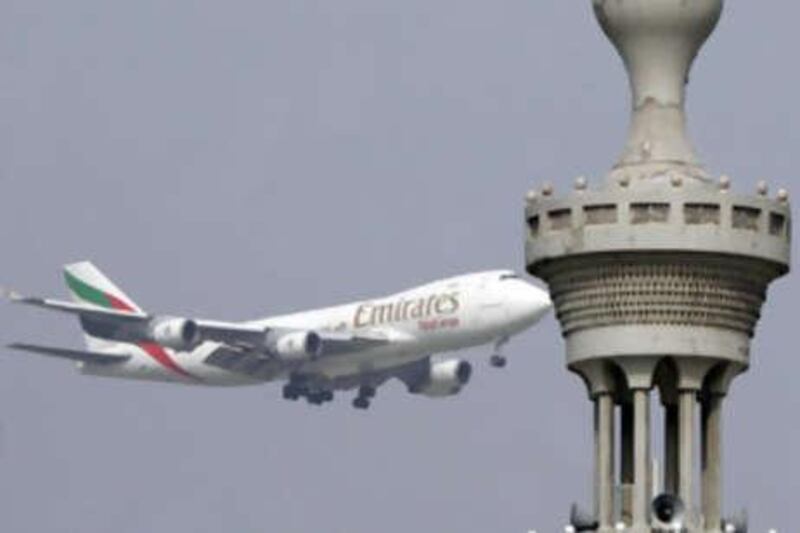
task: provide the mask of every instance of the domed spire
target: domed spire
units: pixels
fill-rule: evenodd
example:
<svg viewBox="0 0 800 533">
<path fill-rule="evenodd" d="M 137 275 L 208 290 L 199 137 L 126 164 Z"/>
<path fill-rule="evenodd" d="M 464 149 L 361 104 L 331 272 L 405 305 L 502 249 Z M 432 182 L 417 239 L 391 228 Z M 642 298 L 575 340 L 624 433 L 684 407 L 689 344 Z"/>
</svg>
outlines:
<svg viewBox="0 0 800 533">
<path fill-rule="evenodd" d="M 593 0 L 595 13 L 604 31 L 617 49 L 628 71 L 633 99 L 633 113 L 628 141 L 622 156 L 615 168 L 615 174 L 633 172 L 632 177 L 648 177 L 680 167 L 688 177 L 706 178 L 686 133 L 685 88 L 692 63 L 698 52 L 717 24 L 722 11 L 723 0 Z"/>
</svg>

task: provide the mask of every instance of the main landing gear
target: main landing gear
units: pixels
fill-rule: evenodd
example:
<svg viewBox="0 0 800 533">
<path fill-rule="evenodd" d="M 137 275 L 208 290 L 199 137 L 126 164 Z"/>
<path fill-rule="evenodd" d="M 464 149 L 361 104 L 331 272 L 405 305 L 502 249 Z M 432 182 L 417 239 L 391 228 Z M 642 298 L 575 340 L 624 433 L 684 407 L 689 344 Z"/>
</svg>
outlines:
<svg viewBox="0 0 800 533">
<path fill-rule="evenodd" d="M 497 340 L 494 345 L 494 354 L 490 358 L 490 365 L 495 368 L 504 368 L 507 364 L 507 359 L 502 353 L 502 349 L 505 344 L 509 341 L 509 337 L 505 336 Z"/>
<path fill-rule="evenodd" d="M 308 394 L 306 396 L 308 403 L 314 405 L 321 405 L 325 403 L 329 402 L 333 400 L 334 396 L 333 392 L 328 390 L 323 390 L 321 391 L 315 391 Z"/>
<path fill-rule="evenodd" d="M 285 400 L 295 401 L 299 399 L 301 395 L 301 388 L 297 387 L 290 384 L 283 385 L 282 395 Z"/>
<path fill-rule="evenodd" d="M 283 386 L 283 398 L 292 401 L 298 400 L 302 397 L 305 397 L 309 404 L 318 405 L 332 401 L 334 397 L 333 391 L 327 390 L 309 390 L 308 388 L 296 385 L 296 384 L 289 383 Z"/>
<path fill-rule="evenodd" d="M 376 393 L 376 389 L 373 387 L 364 385 L 360 387 L 357 394 L 352 403 L 354 408 L 364 410 L 369 408 L 370 404 L 370 400 L 375 397 Z"/>
<path fill-rule="evenodd" d="M 310 405 L 321 405 L 325 403 L 330 402 L 335 398 L 333 390 L 321 389 L 311 386 L 306 382 L 291 381 L 283 386 L 282 393 L 284 399 L 294 401 L 305 398 Z M 372 400 L 376 395 L 376 388 L 371 385 L 363 385 L 358 388 L 357 396 L 351 401 L 354 408 L 363 410 L 368 409 Z"/>
</svg>

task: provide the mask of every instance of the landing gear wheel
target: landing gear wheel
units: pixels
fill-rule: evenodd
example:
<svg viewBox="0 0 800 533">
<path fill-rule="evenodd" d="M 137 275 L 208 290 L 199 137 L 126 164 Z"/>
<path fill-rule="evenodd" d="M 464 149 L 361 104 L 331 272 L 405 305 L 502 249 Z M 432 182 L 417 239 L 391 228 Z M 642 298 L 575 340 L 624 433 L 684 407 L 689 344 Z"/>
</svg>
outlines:
<svg viewBox="0 0 800 533">
<path fill-rule="evenodd" d="M 282 393 L 284 399 L 294 401 L 298 400 L 300 396 L 299 391 L 294 387 L 290 385 L 284 385 Z"/>
<path fill-rule="evenodd" d="M 321 393 L 320 393 L 322 397 L 323 401 L 328 402 L 332 401 L 334 398 L 334 393 L 331 391 L 325 391 Z"/>
<path fill-rule="evenodd" d="M 490 357 L 490 363 L 492 367 L 498 368 L 502 368 L 506 366 L 507 360 L 505 356 L 495 354 Z"/>
<path fill-rule="evenodd" d="M 504 345 L 508 343 L 510 337 L 504 336 L 497 339 L 494 344 L 494 354 L 490 358 L 490 363 L 492 367 L 498 368 L 502 368 L 506 366 L 507 362 L 506 357 L 502 355 L 502 350 Z"/>
<path fill-rule="evenodd" d="M 354 408 L 364 410 L 369 408 L 370 403 L 368 398 L 359 396 L 354 399 L 352 403 Z"/>
<path fill-rule="evenodd" d="M 365 386 L 360 386 L 358 396 L 369 399 L 376 397 L 376 391 L 375 387 L 365 385 Z"/>
<path fill-rule="evenodd" d="M 318 392 L 307 395 L 307 400 L 309 404 L 316 405 L 321 405 L 324 401 L 324 393 Z"/>
</svg>

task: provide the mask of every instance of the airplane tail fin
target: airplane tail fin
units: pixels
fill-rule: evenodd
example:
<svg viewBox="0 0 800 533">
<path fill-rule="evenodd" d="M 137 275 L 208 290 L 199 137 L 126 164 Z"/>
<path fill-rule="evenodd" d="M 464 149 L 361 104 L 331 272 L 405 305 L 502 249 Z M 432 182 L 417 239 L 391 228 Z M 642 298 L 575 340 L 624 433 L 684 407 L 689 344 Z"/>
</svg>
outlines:
<svg viewBox="0 0 800 533">
<path fill-rule="evenodd" d="M 104 309 L 112 309 L 116 311 L 142 313 L 142 309 L 96 267 L 91 262 L 85 261 L 64 266 L 64 278 L 71 295 L 74 300 L 79 303 Z M 90 350 L 106 351 L 120 344 L 113 341 L 105 340 L 92 335 L 91 326 L 83 319 L 81 323 L 85 333 L 86 343 Z"/>
<path fill-rule="evenodd" d="M 64 275 L 66 283 L 74 300 L 79 303 L 90 305 L 106 309 L 111 309 L 119 311 L 136 312 L 141 313 L 142 311 L 127 295 L 90 262 L 86 261 L 64 266 Z"/>
</svg>

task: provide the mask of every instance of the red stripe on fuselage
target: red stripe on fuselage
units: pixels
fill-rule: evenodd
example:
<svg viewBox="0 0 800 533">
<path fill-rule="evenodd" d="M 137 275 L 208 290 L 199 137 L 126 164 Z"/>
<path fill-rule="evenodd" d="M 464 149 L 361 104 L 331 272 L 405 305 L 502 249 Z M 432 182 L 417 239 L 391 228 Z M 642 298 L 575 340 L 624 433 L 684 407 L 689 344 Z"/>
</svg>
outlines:
<svg viewBox="0 0 800 533">
<path fill-rule="evenodd" d="M 138 344 L 144 351 L 160 364 L 164 367 L 183 377 L 193 381 L 199 381 L 199 378 L 192 375 L 177 365 L 177 364 L 171 357 L 163 347 L 158 344 L 150 342 L 143 342 Z"/>
<path fill-rule="evenodd" d="M 187 379 L 194 381 L 199 381 L 199 379 L 189 373 L 177 365 L 177 364 L 163 347 L 156 343 L 150 342 L 142 342 L 138 344 L 144 351 L 156 361 L 165 368 Z M 125 301 L 108 293 L 104 293 L 112 308 L 119 311 L 132 312 L 137 311 L 132 305 Z"/>
</svg>

